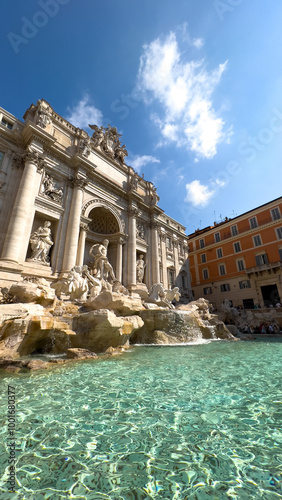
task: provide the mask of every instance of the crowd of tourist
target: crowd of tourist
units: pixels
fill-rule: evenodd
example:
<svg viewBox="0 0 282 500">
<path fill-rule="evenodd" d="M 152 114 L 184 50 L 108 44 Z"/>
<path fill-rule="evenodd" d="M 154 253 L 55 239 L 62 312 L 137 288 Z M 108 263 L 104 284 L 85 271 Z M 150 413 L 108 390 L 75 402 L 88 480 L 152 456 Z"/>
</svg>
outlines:
<svg viewBox="0 0 282 500">
<path fill-rule="evenodd" d="M 262 325 L 256 327 L 245 325 L 241 330 L 242 333 L 261 334 L 277 334 L 282 333 L 282 332 L 279 327 L 275 324 L 271 324 L 267 325 L 263 323 Z"/>
</svg>

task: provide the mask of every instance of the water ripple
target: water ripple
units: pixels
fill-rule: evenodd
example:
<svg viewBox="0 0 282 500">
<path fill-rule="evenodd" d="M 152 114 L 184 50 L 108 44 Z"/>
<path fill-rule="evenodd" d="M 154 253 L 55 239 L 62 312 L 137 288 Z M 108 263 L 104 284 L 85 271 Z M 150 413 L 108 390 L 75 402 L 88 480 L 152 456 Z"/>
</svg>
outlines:
<svg viewBox="0 0 282 500">
<path fill-rule="evenodd" d="M 52 372 L 18 376 L 2 376 L 2 384 L 14 383 L 17 394 L 17 494 L 8 493 L 5 482 L 8 474 L 7 448 L 0 444 L 0 462 L 2 474 L 0 481 L 0 500 L 41 500 L 80 499 L 90 500 L 173 499 L 181 500 L 236 499 L 282 499 L 282 443 L 281 420 L 282 415 L 281 370 L 282 344 L 212 342 L 208 344 L 168 348 L 139 347 L 119 358 L 60 367 Z M 0 395 L 1 418 L 6 419 L 6 391 Z M 7 430 L 4 424 L 0 432 L 4 444 Z"/>
</svg>

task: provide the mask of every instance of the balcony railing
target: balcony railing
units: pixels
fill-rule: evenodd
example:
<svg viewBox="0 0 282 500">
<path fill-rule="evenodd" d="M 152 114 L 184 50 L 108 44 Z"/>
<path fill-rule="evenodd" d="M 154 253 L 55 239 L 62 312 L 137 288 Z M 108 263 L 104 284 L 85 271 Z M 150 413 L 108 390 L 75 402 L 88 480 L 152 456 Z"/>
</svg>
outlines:
<svg viewBox="0 0 282 500">
<path fill-rule="evenodd" d="M 268 271 L 270 274 L 272 271 L 275 272 L 281 268 L 282 268 L 282 262 L 280 261 L 276 262 L 268 263 L 258 266 L 257 266 L 250 268 L 245 269 L 245 273 L 248 274 L 246 275 L 259 273 L 266 271 Z"/>
</svg>

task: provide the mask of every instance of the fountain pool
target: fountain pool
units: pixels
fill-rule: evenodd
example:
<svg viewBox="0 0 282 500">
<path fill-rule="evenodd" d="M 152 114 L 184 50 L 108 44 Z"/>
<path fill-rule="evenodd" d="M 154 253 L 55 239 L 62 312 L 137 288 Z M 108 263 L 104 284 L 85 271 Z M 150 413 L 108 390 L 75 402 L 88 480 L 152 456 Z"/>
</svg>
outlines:
<svg viewBox="0 0 282 500">
<path fill-rule="evenodd" d="M 134 347 L 122 356 L 105 360 L 89 361 L 62 366 L 51 371 L 21 375 L 1 374 L 1 415 L 4 422 L 7 410 L 7 384 L 15 386 L 17 407 L 16 493 L 9 493 L 5 482 L 8 476 L 7 427 L 2 424 L 0 461 L 1 467 L 0 498 L 4 500 L 49 500 L 72 499 L 98 500 L 165 499 L 195 500 L 222 499 L 282 499 L 282 419 L 282 342 L 242 342 L 212 341 L 206 344 L 182 346 Z"/>
</svg>

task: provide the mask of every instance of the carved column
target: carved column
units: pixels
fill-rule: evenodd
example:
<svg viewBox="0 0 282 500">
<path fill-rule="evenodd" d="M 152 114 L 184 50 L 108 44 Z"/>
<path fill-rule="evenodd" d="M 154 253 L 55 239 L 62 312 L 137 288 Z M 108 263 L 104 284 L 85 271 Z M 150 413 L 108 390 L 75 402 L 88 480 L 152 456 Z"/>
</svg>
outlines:
<svg viewBox="0 0 282 500">
<path fill-rule="evenodd" d="M 179 284 L 178 274 L 179 276 L 179 264 L 178 247 L 178 242 L 177 238 L 174 238 L 173 241 L 174 256 L 175 274 L 175 284 L 176 282 L 177 286 L 181 286 Z"/>
<path fill-rule="evenodd" d="M 167 265 L 166 252 L 166 235 L 165 233 L 161 233 L 161 252 L 162 256 L 163 274 L 163 285 L 166 290 L 168 287 Z"/>
<path fill-rule="evenodd" d="M 84 257 L 85 249 L 85 244 L 86 236 L 88 228 L 88 225 L 84 223 L 80 223 L 80 231 L 78 245 L 77 256 L 76 261 L 76 265 L 81 266 L 83 266 Z"/>
<path fill-rule="evenodd" d="M 129 218 L 128 231 L 129 235 L 128 244 L 128 267 L 127 286 L 136 286 L 136 219 L 139 213 L 137 208 L 131 207 L 128 212 L 129 214 Z"/>
<path fill-rule="evenodd" d="M 117 242 L 116 264 L 116 277 L 121 283 L 122 281 L 122 246 L 124 242 L 123 238 L 120 237 Z"/>
<path fill-rule="evenodd" d="M 38 194 L 44 162 L 43 156 L 29 147 L 22 157 L 24 165 L 24 169 L 13 208 L 3 249 L 1 258 L 7 260 L 18 262 L 22 262 L 25 260 L 34 217 L 35 209 L 34 203 L 36 195 Z"/>
<path fill-rule="evenodd" d="M 66 234 L 65 245 L 65 249 L 63 263 L 63 272 L 69 271 L 76 263 L 80 225 L 80 221 L 81 211 L 83 196 L 83 189 L 87 183 L 81 178 L 74 178 L 71 182 L 73 189 L 72 199 L 71 203 L 70 212 L 68 220 L 68 225 Z"/>
<path fill-rule="evenodd" d="M 158 226 L 156 221 L 152 221 L 150 225 L 151 235 L 151 258 L 152 280 L 152 284 L 154 284 L 159 283 L 160 279 L 159 266 L 158 243 Z"/>
<path fill-rule="evenodd" d="M 193 300 L 192 288 L 191 284 L 191 280 L 190 265 L 188 257 L 189 249 L 187 242 L 188 241 L 184 242 L 184 246 L 183 246 L 185 262 L 185 267 L 187 274 L 187 283 L 189 300 Z"/>
</svg>

